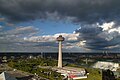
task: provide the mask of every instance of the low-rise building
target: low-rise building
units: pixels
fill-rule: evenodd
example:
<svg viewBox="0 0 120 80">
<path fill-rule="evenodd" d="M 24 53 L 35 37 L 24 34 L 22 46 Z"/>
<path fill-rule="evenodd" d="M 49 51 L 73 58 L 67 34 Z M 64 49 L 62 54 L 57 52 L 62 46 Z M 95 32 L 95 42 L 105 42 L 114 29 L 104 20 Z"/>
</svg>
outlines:
<svg viewBox="0 0 120 80">
<path fill-rule="evenodd" d="M 120 64 L 119 63 L 109 62 L 100 61 L 96 62 L 93 66 L 93 68 L 97 68 L 105 70 L 109 70 L 108 69 L 112 71 L 118 71 L 116 70 L 120 68 Z"/>
<path fill-rule="evenodd" d="M 66 77 L 64 78 L 69 78 L 74 80 L 78 79 L 82 79 L 87 78 L 86 71 L 84 68 L 80 68 L 70 67 L 64 67 L 62 68 L 52 68 L 55 69 L 58 73 L 62 73 L 60 74 Z"/>
<path fill-rule="evenodd" d="M 12 76 L 8 73 L 6 72 L 2 72 L 0 75 L 0 80 L 18 80 L 16 78 Z"/>
<path fill-rule="evenodd" d="M 120 64 L 119 63 L 109 62 L 99 61 L 93 65 L 93 68 L 98 68 L 104 70 L 109 70 L 113 72 L 115 77 L 118 78 L 120 77 L 120 73 L 119 68 L 120 70 Z"/>
</svg>

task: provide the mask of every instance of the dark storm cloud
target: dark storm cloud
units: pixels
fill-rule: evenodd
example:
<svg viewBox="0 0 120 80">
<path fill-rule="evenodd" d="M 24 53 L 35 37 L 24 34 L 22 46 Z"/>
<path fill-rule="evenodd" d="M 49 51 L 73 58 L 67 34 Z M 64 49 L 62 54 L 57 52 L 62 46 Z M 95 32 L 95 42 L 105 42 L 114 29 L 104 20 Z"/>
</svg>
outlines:
<svg viewBox="0 0 120 80">
<path fill-rule="evenodd" d="M 7 30 L 4 31 L 3 29 L 0 33 L 0 47 L 1 45 L 0 50 L 1 48 L 4 44 L 4 48 L 6 45 L 6 47 L 10 45 L 10 46 L 15 45 L 19 45 L 20 43 L 24 43 L 25 42 L 23 38 L 27 36 L 30 36 L 38 32 L 38 30 L 32 26 L 29 26 L 25 27 L 21 27 L 9 30 L 5 31 Z M 4 27 L 4 26 L 3 25 L 3 27 Z"/>
<path fill-rule="evenodd" d="M 105 20 L 105 21 L 118 20 L 118 18 L 120 15 L 120 10 L 119 3 L 120 5 L 120 0 L 0 0 L 0 14 L 7 17 L 9 21 L 22 21 L 35 19 L 37 18 L 44 19 L 48 17 L 48 14 L 51 14 L 56 12 L 60 19 L 66 17 L 74 17 L 77 19 L 73 21 L 75 22 L 80 22 L 84 21 L 90 23 L 101 21 L 101 22 Z"/>
<path fill-rule="evenodd" d="M 81 29 L 77 29 L 75 32 L 80 34 L 77 41 L 79 40 L 80 41 L 86 41 L 84 46 L 83 47 L 94 50 L 119 50 L 120 46 L 120 23 L 119 24 L 120 18 L 120 0 L 0 0 L 0 16 L 5 17 L 5 18 L 0 18 L 0 21 L 4 22 L 5 19 L 6 19 L 11 22 L 21 22 L 38 19 L 46 19 L 53 18 L 56 20 L 62 19 L 65 20 L 67 19 L 73 21 L 73 22 L 83 24 L 82 26 L 81 24 Z M 4 41 L 3 42 L 5 43 L 4 39 L 8 40 L 6 42 L 11 41 L 12 41 L 13 37 L 14 39 L 13 43 L 19 40 L 15 37 L 22 35 L 24 36 L 26 33 L 33 33 L 37 31 L 30 27 L 29 27 L 26 32 L 26 28 L 18 29 L 20 28 L 10 31 L 8 31 L 4 33 L 1 32 L 0 35 L 0 42 Z M 115 25 L 110 28 L 111 29 L 106 29 L 107 26 L 103 27 L 96 25 L 96 23 L 100 23 L 98 24 L 103 25 L 106 21 L 108 25 L 111 21 L 113 21 Z M 41 43 L 37 45 L 35 43 L 34 47 L 42 45 L 47 46 L 51 45 L 49 42 L 45 44 L 43 43 Z M 1 25 L 0 31 L 2 30 L 2 26 Z M 53 44 L 52 46 L 56 47 L 56 43 L 54 46 Z M 74 44 L 76 41 L 73 41 Z"/>
<path fill-rule="evenodd" d="M 78 28 L 75 32 L 80 34 L 78 38 L 80 41 L 86 40 L 84 41 L 86 41 L 84 47 L 85 47 L 92 50 L 106 50 L 113 51 L 117 49 L 118 51 L 120 47 L 120 35 L 119 31 L 120 30 L 116 31 L 115 32 L 116 28 L 114 28 L 114 26 L 112 26 L 113 28 L 109 29 L 105 31 L 102 30 L 104 29 L 98 26 L 100 25 L 94 25 L 96 24 L 92 25 L 88 25 L 82 26 L 79 30 Z M 114 30 L 115 31 L 109 33 L 109 30 L 113 30 L 114 29 Z"/>
</svg>

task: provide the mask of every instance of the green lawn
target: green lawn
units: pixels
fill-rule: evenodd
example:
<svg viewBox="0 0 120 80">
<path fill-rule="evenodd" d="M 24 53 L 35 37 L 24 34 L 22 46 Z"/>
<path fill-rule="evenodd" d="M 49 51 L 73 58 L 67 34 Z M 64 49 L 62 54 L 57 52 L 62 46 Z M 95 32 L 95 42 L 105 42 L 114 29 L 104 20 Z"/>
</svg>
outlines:
<svg viewBox="0 0 120 80">
<path fill-rule="evenodd" d="M 102 74 L 99 69 L 95 69 L 87 68 L 87 70 L 89 73 L 88 78 L 86 79 L 79 79 L 82 80 L 102 80 Z"/>
</svg>

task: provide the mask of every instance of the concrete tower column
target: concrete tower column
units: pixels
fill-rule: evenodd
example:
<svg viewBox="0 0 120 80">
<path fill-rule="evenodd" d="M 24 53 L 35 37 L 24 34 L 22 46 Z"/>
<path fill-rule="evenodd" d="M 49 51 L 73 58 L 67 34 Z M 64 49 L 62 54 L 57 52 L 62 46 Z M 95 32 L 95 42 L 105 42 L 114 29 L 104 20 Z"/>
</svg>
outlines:
<svg viewBox="0 0 120 80">
<path fill-rule="evenodd" d="M 62 41 L 64 41 L 64 37 L 61 36 L 63 35 L 59 35 L 59 37 L 57 37 L 57 41 L 59 42 L 59 50 L 58 54 L 59 52 L 58 57 L 58 68 L 62 68 Z"/>
<path fill-rule="evenodd" d="M 62 43 L 63 42 L 59 41 L 59 50 L 58 63 L 58 68 L 62 68 Z"/>
</svg>

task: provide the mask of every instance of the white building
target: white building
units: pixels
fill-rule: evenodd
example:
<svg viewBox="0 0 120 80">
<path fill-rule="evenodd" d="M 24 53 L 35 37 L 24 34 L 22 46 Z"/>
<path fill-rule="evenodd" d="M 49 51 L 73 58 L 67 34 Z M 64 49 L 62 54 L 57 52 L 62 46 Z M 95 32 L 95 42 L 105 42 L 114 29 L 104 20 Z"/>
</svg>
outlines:
<svg viewBox="0 0 120 80">
<path fill-rule="evenodd" d="M 57 70 L 58 73 L 62 73 L 60 74 L 66 77 L 64 78 L 69 78 L 74 80 L 87 78 L 86 71 L 84 68 L 80 68 L 70 67 L 62 67 L 64 68 L 59 69 L 61 68 L 55 68 L 53 69 Z"/>
<path fill-rule="evenodd" d="M 93 67 L 93 68 L 97 68 L 107 70 L 108 69 L 112 71 L 115 71 L 120 68 L 120 64 L 119 63 L 107 62 L 101 61 L 99 61 L 95 63 Z"/>
</svg>

